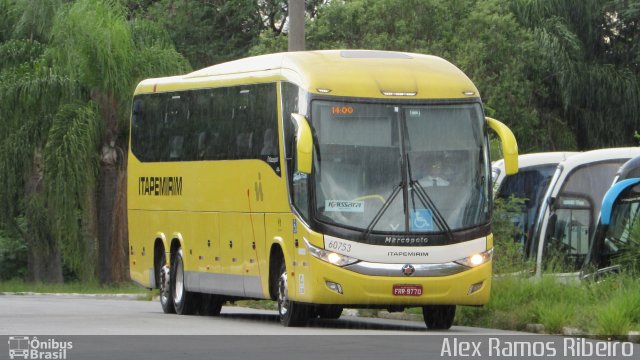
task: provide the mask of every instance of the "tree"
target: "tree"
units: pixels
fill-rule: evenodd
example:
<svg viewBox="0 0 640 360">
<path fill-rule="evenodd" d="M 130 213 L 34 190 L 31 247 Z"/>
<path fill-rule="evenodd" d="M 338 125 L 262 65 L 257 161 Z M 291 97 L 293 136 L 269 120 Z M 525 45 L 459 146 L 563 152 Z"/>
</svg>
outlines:
<svg viewBox="0 0 640 360">
<path fill-rule="evenodd" d="M 42 154 L 48 130 L 59 102 L 70 94 L 71 81 L 50 71 L 44 63 L 46 44 L 33 39 L 40 38 L 49 30 L 44 27 L 47 21 L 40 24 L 25 21 L 32 16 L 25 13 L 24 3 L 2 0 L 0 4 L 1 29 L 0 56 L 3 60 L 0 64 L 0 95 L 4 101 L 0 111 L 0 120 L 3 125 L 0 129 L 0 168 L 3 174 L 0 178 L 0 200 L 4 204 L 0 209 L 0 225 L 9 236 L 21 239 L 27 249 L 28 265 L 27 278 L 35 281 L 62 282 L 62 260 L 59 246 L 53 237 L 49 214 L 46 205 L 43 181 L 44 171 Z M 46 2 L 46 6 L 53 6 L 53 2 Z M 36 25 L 29 30 L 28 23 Z"/>
<path fill-rule="evenodd" d="M 96 264 L 100 264 L 100 279 L 104 281 L 121 280 L 127 276 L 126 259 L 118 261 L 115 270 L 110 267 L 114 255 L 126 253 L 126 234 L 116 230 L 126 228 L 126 223 L 117 223 L 113 220 L 125 220 L 124 182 L 127 124 L 132 91 L 139 79 L 189 70 L 186 60 L 176 52 L 163 31 L 147 21 L 129 21 L 124 7 L 115 1 L 80 0 L 57 10 L 52 26 L 50 43 L 31 64 L 11 67 L 3 78 L 0 89 L 7 105 L 0 114 L 1 118 L 12 119 L 14 126 L 7 130 L 8 137 L 2 139 L 2 147 L 7 150 L 0 155 L 0 166 L 16 175 L 1 180 L 7 193 L 0 192 L 0 199 L 7 199 L 14 205 L 17 198 L 23 206 L 15 206 L 4 213 L 1 223 L 6 224 L 21 216 L 41 220 L 43 237 L 60 250 L 64 263 L 82 279 L 90 279 L 97 274 Z M 20 174 L 29 173 L 34 180 L 20 180 Z M 8 47 L 12 41 L 2 44 Z M 30 166 L 37 168 L 29 172 Z"/>
<path fill-rule="evenodd" d="M 319 9 L 317 19 L 309 24 L 307 42 L 309 48 L 323 49 L 340 48 L 360 48 L 414 52 L 440 56 L 460 67 L 477 85 L 484 101 L 487 113 L 507 123 L 514 131 L 519 140 L 519 146 L 522 152 L 555 148 L 571 148 L 576 146 L 565 140 L 569 128 L 557 118 L 547 113 L 539 112 L 533 101 L 540 82 L 529 76 L 539 68 L 532 35 L 515 20 L 506 0 L 477 1 L 473 0 L 431 0 L 427 1 L 409 0 L 353 0 L 349 1 L 332 1 Z M 553 118 L 552 126 L 548 126 L 545 118 Z"/>
<path fill-rule="evenodd" d="M 640 87 L 637 48 L 640 35 L 640 11 L 634 2 L 604 0 L 568 1 L 521 0 L 513 3 L 512 8 L 519 22 L 532 31 L 541 61 L 541 67 L 535 75 L 542 80 L 546 92 L 538 95 L 538 107 L 553 109 L 562 115 L 570 126 L 578 147 L 583 149 L 634 144 L 629 129 L 638 129 L 640 109 Z"/>
<path fill-rule="evenodd" d="M 262 29 L 262 20 L 259 13 L 258 2 L 250 0 L 162 0 L 150 7 L 146 13 L 147 18 L 165 28 L 176 46 L 178 51 L 186 57 L 194 68 L 201 68 L 218 63 L 243 57 L 249 48 L 255 44 Z"/>
</svg>

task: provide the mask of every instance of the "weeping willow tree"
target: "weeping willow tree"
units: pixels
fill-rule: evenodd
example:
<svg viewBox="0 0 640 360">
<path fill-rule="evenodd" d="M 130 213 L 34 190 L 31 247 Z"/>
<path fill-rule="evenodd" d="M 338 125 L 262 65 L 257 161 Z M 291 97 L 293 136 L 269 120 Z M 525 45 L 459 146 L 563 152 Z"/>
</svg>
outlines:
<svg viewBox="0 0 640 360">
<path fill-rule="evenodd" d="M 60 103 L 71 97 L 73 85 L 69 79 L 54 73 L 45 63 L 44 57 L 46 45 L 30 39 L 9 39 L 0 43 L 0 56 L 3 60 L 0 70 L 0 98 L 4 99 L 0 110 L 0 158 L 0 201 L 3 205 L 0 209 L 0 224 L 5 231 L 22 239 L 27 246 L 28 254 L 28 279 L 39 281 L 62 282 L 62 263 L 58 244 L 52 236 L 43 183 L 44 167 L 42 153 L 53 117 Z"/>
<path fill-rule="evenodd" d="M 33 55 L 29 64 L 19 60 L 5 71 L 10 76 L 3 76 L 0 89 L 5 105 L 0 112 L 1 120 L 10 119 L 13 126 L 7 129 L 1 143 L 0 166 L 4 173 L 14 174 L 0 180 L 0 199 L 14 206 L 2 212 L 1 218 L 3 226 L 29 214 L 41 224 L 48 248 L 43 252 L 53 257 L 59 252 L 61 260 L 81 279 L 91 279 L 97 275 L 102 281 L 120 281 L 126 278 L 126 223 L 124 175 L 126 170 L 127 121 L 131 95 L 136 83 L 144 77 L 158 76 L 187 71 L 188 65 L 184 58 L 176 52 L 165 33 L 151 23 L 128 20 L 126 10 L 118 1 L 98 0 L 81 0 L 56 7 L 47 44 Z M 17 48 L 17 44 L 37 44 L 27 32 L 15 30 L 14 35 L 20 39 L 3 42 L 2 46 Z M 30 51 L 26 45 L 23 50 L 13 52 L 27 58 Z M 21 29 L 18 20 L 14 29 Z"/>
<path fill-rule="evenodd" d="M 122 281 L 127 276 L 126 263 L 121 256 L 127 247 L 126 233 L 118 230 L 127 227 L 125 222 L 114 222 L 114 219 L 125 220 L 126 202 L 121 199 L 127 191 L 122 181 L 125 165 L 127 123 L 131 95 L 136 84 L 141 78 L 185 71 L 188 63 L 174 49 L 165 33 L 147 21 L 128 22 L 125 8 L 115 1 L 81 0 L 59 12 L 51 32 L 51 62 L 56 69 L 78 83 L 88 96 L 84 104 L 80 103 L 64 109 L 85 119 L 77 128 L 69 127 L 63 139 L 68 140 L 70 131 L 77 131 L 77 139 L 85 141 L 89 138 L 95 139 L 95 144 L 85 143 L 87 149 L 93 146 L 93 152 L 84 152 L 79 142 L 74 144 L 54 143 L 50 148 L 71 158 L 63 168 L 52 169 L 53 175 L 48 187 L 62 191 L 50 191 L 66 200 L 57 202 L 65 217 L 60 219 L 60 228 L 71 229 L 73 220 L 78 222 L 78 217 L 73 215 L 74 211 L 88 217 L 84 230 L 78 227 L 75 241 L 66 240 L 71 243 L 69 254 L 80 262 L 73 268 L 87 263 L 82 257 L 83 249 L 91 250 L 92 239 L 86 239 L 86 235 L 97 234 L 98 273 L 101 281 Z M 90 158 L 81 159 L 84 166 L 74 166 L 76 160 L 83 155 Z M 97 196 L 87 197 L 84 192 L 89 187 L 89 193 Z M 75 175 L 71 185 L 66 179 Z"/>
<path fill-rule="evenodd" d="M 640 7 L 634 2 L 602 0 L 572 1 L 518 0 L 512 6 L 518 20 L 532 31 L 541 55 L 541 67 L 537 75 L 546 85 L 546 92 L 539 97 L 540 107 L 547 109 L 558 109 L 573 131 L 576 142 L 581 149 L 634 144 L 631 130 L 638 129 L 640 110 L 640 74 L 638 44 L 640 37 Z"/>
</svg>

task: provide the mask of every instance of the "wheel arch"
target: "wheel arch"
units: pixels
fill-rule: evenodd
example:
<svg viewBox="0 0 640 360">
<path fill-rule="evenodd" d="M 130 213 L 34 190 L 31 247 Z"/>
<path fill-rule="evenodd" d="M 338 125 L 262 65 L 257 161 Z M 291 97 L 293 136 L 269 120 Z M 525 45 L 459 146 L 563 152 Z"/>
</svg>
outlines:
<svg viewBox="0 0 640 360">
<path fill-rule="evenodd" d="M 167 250 L 166 242 L 166 238 L 163 233 L 158 233 L 154 241 L 154 253 L 153 257 L 154 273 L 154 288 L 159 288 L 159 283 L 160 279 L 158 278 L 160 269 L 161 269 L 163 257 L 164 257 L 165 263 L 169 264 L 168 263 L 168 259 L 166 257 L 166 248 Z"/>
<path fill-rule="evenodd" d="M 170 263 L 173 259 L 178 250 L 183 247 L 183 242 L 184 242 L 181 234 L 179 233 L 174 233 L 171 238 L 170 249 L 169 254 L 170 252 L 170 259 L 168 262 Z"/>
<path fill-rule="evenodd" d="M 287 263 L 283 249 L 281 243 L 276 241 L 272 243 L 270 248 L 269 255 L 269 267 L 268 282 L 269 296 L 271 300 L 277 300 L 277 280 L 279 275 L 280 269 L 282 263 Z"/>
</svg>

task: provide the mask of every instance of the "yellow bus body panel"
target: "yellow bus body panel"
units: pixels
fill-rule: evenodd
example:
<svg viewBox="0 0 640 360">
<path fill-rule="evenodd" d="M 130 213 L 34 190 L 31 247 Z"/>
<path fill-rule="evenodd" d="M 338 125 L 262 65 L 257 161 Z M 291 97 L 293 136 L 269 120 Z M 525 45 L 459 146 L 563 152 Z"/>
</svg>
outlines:
<svg viewBox="0 0 640 360">
<path fill-rule="evenodd" d="M 316 259 L 305 249 L 305 239 L 315 246 L 323 248 L 323 235 L 309 230 L 292 212 L 287 187 L 282 120 L 281 95 L 278 86 L 278 136 L 281 176 L 262 160 L 233 160 L 147 163 L 139 161 L 130 149 L 128 156 L 128 196 L 130 271 L 133 280 L 146 287 L 156 287 L 154 268 L 154 248 L 156 241 L 161 244 L 170 263 L 169 251 L 176 242 L 183 248 L 185 272 L 192 275 L 192 283 L 185 284 L 188 290 L 228 294 L 243 294 L 247 297 L 269 298 L 270 251 L 275 247 L 281 248 L 288 273 L 290 299 L 297 301 L 324 304 L 390 305 L 453 304 L 481 305 L 488 301 L 491 285 L 491 262 L 451 276 L 433 277 L 378 277 L 362 275 Z M 136 88 L 135 95 L 265 83 L 291 82 L 309 93 L 329 96 L 378 99 L 445 99 L 479 99 L 478 91 L 469 78 L 452 64 L 438 57 L 418 54 L 379 52 L 346 52 L 331 50 L 264 55 L 217 65 L 184 75 L 144 80 Z M 400 297 L 391 295 L 394 284 L 421 284 L 425 292 L 422 296 Z M 325 281 L 340 283 L 344 291 L 342 295 L 330 290 Z M 471 295 L 467 294 L 469 287 L 480 282 L 483 286 Z M 487 236 L 487 248 L 493 247 L 493 238 Z M 165 191 L 170 180 L 172 189 L 169 195 Z M 226 288 L 216 288 L 220 280 Z"/>
<path fill-rule="evenodd" d="M 271 54 L 247 58 L 213 66 L 184 75 L 164 78 L 150 79 L 141 82 L 136 89 L 135 94 L 159 92 L 270 82 L 282 80 L 291 82 L 312 93 L 321 93 L 318 89 L 329 90 L 329 95 L 365 98 L 405 98 L 436 99 L 479 98 L 478 90 L 464 73 L 446 60 L 435 56 L 405 53 L 373 52 L 381 55 L 379 57 L 365 56 L 349 58 L 342 56 L 341 50 L 328 50 Z M 415 93 L 415 96 L 389 96 L 382 93 Z M 398 58 L 384 56 L 396 53 Z"/>
</svg>

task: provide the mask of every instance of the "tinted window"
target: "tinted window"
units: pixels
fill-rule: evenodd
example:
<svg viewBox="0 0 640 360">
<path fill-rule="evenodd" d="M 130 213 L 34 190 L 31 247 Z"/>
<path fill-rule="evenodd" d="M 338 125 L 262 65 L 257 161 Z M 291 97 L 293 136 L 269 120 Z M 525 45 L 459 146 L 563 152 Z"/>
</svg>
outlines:
<svg viewBox="0 0 640 360">
<path fill-rule="evenodd" d="M 510 214 L 512 221 L 519 231 L 515 236 L 516 241 L 523 244 L 525 249 L 529 248 L 529 242 L 542 200 L 551 179 L 556 168 L 557 164 L 549 164 L 540 166 L 528 168 L 524 170 L 520 170 L 517 174 L 506 176 L 501 184 L 496 197 L 506 199 L 512 196 L 519 198 L 524 199 L 523 204 L 519 212 Z"/>
<path fill-rule="evenodd" d="M 231 87 L 166 93 L 137 95 L 134 100 L 131 135 L 132 151 L 140 161 L 147 162 L 212 160 L 245 159 L 262 159 L 277 166 L 279 153 L 277 130 L 277 108 L 275 83 Z"/>
<path fill-rule="evenodd" d="M 289 174 L 290 192 L 293 203 L 303 217 L 307 220 L 309 211 L 308 202 L 308 179 L 307 174 L 299 173 L 293 161 L 293 155 L 295 144 L 295 127 L 291 117 L 292 113 L 302 113 L 306 107 L 306 98 L 305 93 L 294 84 L 283 82 L 281 90 L 282 92 L 282 109 L 285 150 Z"/>
</svg>

